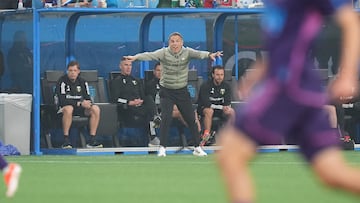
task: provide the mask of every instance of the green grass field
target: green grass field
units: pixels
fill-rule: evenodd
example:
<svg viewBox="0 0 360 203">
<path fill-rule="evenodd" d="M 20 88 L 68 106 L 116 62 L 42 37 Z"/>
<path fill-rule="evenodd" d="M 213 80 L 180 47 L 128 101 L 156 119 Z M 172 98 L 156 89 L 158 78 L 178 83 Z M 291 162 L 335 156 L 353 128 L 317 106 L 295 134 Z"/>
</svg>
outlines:
<svg viewBox="0 0 360 203">
<path fill-rule="evenodd" d="M 58 203 L 70 202 L 133 203 L 227 203 L 226 194 L 213 154 L 207 157 L 195 157 L 191 155 L 169 155 L 165 157 L 159 158 L 154 155 L 118 155 L 114 156 L 33 156 L 7 157 L 9 161 L 19 162 L 23 167 L 23 172 L 19 190 L 16 196 L 11 199 L 6 199 L 4 195 L 0 196 L 0 202 L 43 203 L 47 202 Z M 252 162 L 252 169 L 258 189 L 258 202 L 275 203 L 289 202 L 294 203 L 314 202 L 325 203 L 342 203 L 359 202 L 360 199 L 341 192 L 323 188 L 315 179 L 304 161 L 298 157 L 298 153 L 284 152 L 278 153 L 262 153 L 257 159 Z M 346 152 L 346 158 L 354 165 L 360 165 L 360 152 Z M 0 191 L 4 194 L 4 185 L 0 183 Z"/>
</svg>

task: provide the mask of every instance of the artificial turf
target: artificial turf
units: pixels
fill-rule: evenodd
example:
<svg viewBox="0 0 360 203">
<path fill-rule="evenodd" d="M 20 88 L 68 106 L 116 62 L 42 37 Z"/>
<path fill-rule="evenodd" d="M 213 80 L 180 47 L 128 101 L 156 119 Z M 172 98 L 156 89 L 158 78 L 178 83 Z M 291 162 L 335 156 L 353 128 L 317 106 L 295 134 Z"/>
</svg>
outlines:
<svg viewBox="0 0 360 203">
<path fill-rule="evenodd" d="M 0 195 L 0 202 L 43 203 L 47 202 L 58 203 L 71 202 L 133 203 L 227 203 L 226 192 L 213 155 L 206 157 L 195 157 L 191 155 L 171 155 L 159 158 L 154 155 L 126 155 L 104 156 L 47 156 L 31 156 L 7 157 L 8 160 L 20 163 L 23 168 L 23 172 L 19 190 L 15 197 L 7 200 L 4 195 Z M 341 203 L 360 202 L 359 198 L 337 191 L 322 187 L 310 171 L 306 163 L 294 152 L 281 152 L 277 153 L 263 153 L 251 163 L 252 172 L 255 177 L 255 182 L 258 187 L 258 202 L 271 203 L 289 202 L 294 203 L 310 203 L 314 202 L 323 203 Z M 345 154 L 347 159 L 354 165 L 360 165 L 360 152 L 350 151 Z M 5 191 L 4 185 L 0 183 L 0 191 Z"/>
</svg>

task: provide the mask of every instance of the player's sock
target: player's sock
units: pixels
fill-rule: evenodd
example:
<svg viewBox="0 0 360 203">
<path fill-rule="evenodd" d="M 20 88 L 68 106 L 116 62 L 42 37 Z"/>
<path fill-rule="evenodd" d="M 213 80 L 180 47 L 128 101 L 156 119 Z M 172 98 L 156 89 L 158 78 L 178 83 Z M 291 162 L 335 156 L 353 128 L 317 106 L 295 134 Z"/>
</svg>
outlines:
<svg viewBox="0 0 360 203">
<path fill-rule="evenodd" d="M 64 135 L 64 142 L 69 143 L 70 143 L 69 136 L 70 135 Z"/>
</svg>

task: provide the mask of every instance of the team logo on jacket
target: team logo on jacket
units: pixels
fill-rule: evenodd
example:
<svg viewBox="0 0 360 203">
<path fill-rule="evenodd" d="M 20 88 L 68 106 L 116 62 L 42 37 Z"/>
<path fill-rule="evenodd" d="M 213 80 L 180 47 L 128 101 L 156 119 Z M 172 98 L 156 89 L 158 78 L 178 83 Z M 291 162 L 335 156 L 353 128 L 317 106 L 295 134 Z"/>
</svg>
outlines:
<svg viewBox="0 0 360 203">
<path fill-rule="evenodd" d="M 76 88 L 77 92 L 81 92 L 81 86 L 77 86 Z"/>
<path fill-rule="evenodd" d="M 137 81 L 136 80 L 132 80 L 133 85 L 137 85 Z"/>
<path fill-rule="evenodd" d="M 225 89 L 220 89 L 220 94 L 223 95 L 225 94 Z"/>
</svg>

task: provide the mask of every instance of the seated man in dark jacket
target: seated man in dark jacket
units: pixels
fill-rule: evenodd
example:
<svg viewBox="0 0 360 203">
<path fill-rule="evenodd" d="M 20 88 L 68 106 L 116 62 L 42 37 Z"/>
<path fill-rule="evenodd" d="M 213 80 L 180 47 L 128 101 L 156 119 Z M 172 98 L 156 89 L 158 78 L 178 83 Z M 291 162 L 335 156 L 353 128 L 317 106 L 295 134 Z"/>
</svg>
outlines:
<svg viewBox="0 0 360 203">
<path fill-rule="evenodd" d="M 152 127 L 150 123 L 153 119 L 156 113 L 156 109 L 154 101 L 151 96 L 145 96 L 144 89 L 142 82 L 137 78 L 133 77 L 131 74 L 132 66 L 132 62 L 125 59 L 121 59 L 119 66 L 121 73 L 118 77 L 111 81 L 110 87 L 111 99 L 113 103 L 118 103 L 118 111 L 120 123 L 125 125 L 130 126 L 134 124 L 139 124 L 145 126 L 146 133 L 149 134 L 150 138 L 149 146 L 159 145 L 159 139 L 155 136 L 155 132 Z"/>
<path fill-rule="evenodd" d="M 234 118 L 235 112 L 231 106 L 231 95 L 232 93 L 230 85 L 224 82 L 224 75 L 225 71 L 223 66 L 214 66 L 212 69 L 212 76 L 209 80 L 204 82 L 201 86 L 199 91 L 198 104 L 198 114 L 203 117 L 204 129 L 200 146 L 205 145 L 210 136 L 210 132 L 212 127 L 212 120 L 214 116 L 219 117 L 223 122 L 229 118 Z"/>
<path fill-rule="evenodd" d="M 56 87 L 56 95 L 58 98 L 59 105 L 59 109 L 58 113 L 62 113 L 62 124 L 64 136 L 65 141 L 61 148 L 72 148 L 69 138 L 69 131 L 72 123 L 72 119 L 74 115 L 85 116 L 90 116 L 89 124 L 91 140 L 87 145 L 88 148 L 96 148 L 103 147 L 103 145 L 97 142 L 95 138 L 99 122 L 100 116 L 100 108 L 91 101 L 88 84 L 83 78 L 79 77 L 80 71 L 80 64 L 76 61 L 71 61 L 67 67 L 67 73 L 58 80 Z"/>
</svg>

